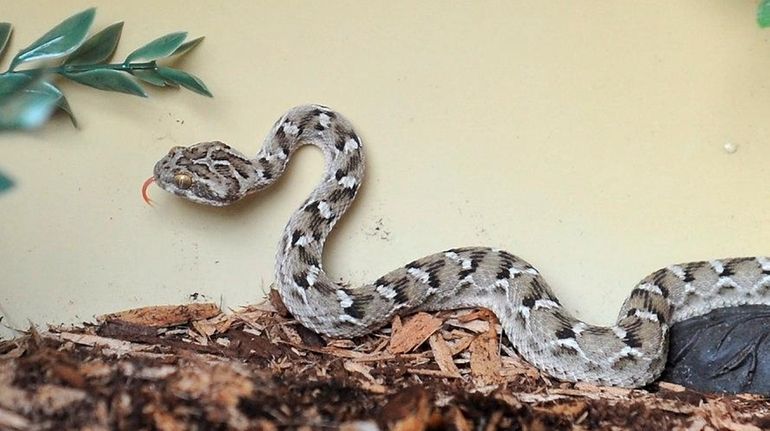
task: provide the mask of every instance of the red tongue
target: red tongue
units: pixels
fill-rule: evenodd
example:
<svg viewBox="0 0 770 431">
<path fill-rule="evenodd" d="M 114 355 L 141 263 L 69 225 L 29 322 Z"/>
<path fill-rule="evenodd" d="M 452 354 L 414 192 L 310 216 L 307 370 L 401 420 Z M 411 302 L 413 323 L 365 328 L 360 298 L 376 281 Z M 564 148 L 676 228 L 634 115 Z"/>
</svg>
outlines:
<svg viewBox="0 0 770 431">
<path fill-rule="evenodd" d="M 142 186 L 141 192 L 143 200 L 149 205 L 152 206 L 153 201 L 148 197 L 147 191 L 148 187 L 155 181 L 154 175 L 145 180 Z"/>
</svg>

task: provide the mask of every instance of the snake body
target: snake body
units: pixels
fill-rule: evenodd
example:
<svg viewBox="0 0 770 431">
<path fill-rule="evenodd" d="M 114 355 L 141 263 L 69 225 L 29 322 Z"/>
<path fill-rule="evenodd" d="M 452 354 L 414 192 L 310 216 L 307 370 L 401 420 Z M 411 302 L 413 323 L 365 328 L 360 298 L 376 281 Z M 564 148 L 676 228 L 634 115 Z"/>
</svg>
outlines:
<svg viewBox="0 0 770 431">
<path fill-rule="evenodd" d="M 448 250 L 412 261 L 363 286 L 354 289 L 333 281 L 322 268 L 322 252 L 327 236 L 352 203 L 363 180 L 364 158 L 361 140 L 348 121 L 339 114 L 322 105 L 306 105 L 291 109 L 276 122 L 255 159 L 247 157 L 222 142 L 206 142 L 187 147 L 175 147 L 155 165 L 154 179 L 161 188 L 195 202 L 218 206 L 230 204 L 277 181 L 295 150 L 306 143 L 318 146 L 325 156 L 326 170 L 319 184 L 290 219 L 280 239 L 276 259 L 276 286 L 286 307 L 301 324 L 314 331 L 333 337 L 361 336 L 390 322 L 393 316 L 425 310 L 483 307 L 495 312 L 514 347 L 529 362 L 547 374 L 563 380 L 632 387 L 645 385 L 659 376 L 666 362 L 670 324 L 723 307 L 770 303 L 770 260 L 766 257 L 732 258 L 672 265 L 652 273 L 635 286 L 623 304 L 614 326 L 595 326 L 574 318 L 562 305 L 540 273 L 526 261 L 506 251 L 487 247 L 470 247 Z"/>
</svg>

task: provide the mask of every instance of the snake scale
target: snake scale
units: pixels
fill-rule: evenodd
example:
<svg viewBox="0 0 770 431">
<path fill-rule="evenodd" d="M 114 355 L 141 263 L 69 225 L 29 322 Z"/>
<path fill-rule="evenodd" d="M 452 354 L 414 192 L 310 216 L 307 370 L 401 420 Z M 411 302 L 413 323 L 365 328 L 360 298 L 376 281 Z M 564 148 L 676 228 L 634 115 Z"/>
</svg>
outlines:
<svg viewBox="0 0 770 431">
<path fill-rule="evenodd" d="M 559 379 L 629 387 L 643 386 L 657 378 L 665 367 L 670 324 L 723 307 L 770 303 L 770 260 L 766 257 L 732 258 L 672 265 L 652 273 L 635 286 L 622 306 L 614 326 L 596 326 L 578 320 L 565 309 L 536 268 L 508 251 L 485 247 L 456 248 L 417 259 L 359 288 L 350 288 L 332 280 L 322 268 L 323 245 L 332 228 L 353 202 L 364 176 L 364 156 L 361 140 L 345 117 L 323 105 L 305 105 L 291 109 L 276 122 L 256 157 L 250 158 L 220 142 L 205 142 L 186 147 L 174 147 L 156 164 L 152 178 L 162 189 L 197 203 L 224 207 L 272 184 L 282 175 L 295 150 L 306 143 L 318 146 L 325 156 L 326 168 L 322 180 L 298 210 L 291 217 L 281 237 L 276 256 L 276 285 L 286 307 L 300 323 L 316 332 L 335 337 L 361 336 L 391 321 L 392 316 L 416 312 L 481 306 L 495 313 L 512 344 L 526 360 L 544 372 Z"/>
</svg>

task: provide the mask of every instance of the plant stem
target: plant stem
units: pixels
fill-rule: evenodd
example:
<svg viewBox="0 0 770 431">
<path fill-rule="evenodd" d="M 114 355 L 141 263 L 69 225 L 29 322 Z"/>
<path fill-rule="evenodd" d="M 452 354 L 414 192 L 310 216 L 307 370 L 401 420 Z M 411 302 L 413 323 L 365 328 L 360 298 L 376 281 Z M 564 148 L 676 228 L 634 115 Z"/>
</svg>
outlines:
<svg viewBox="0 0 770 431">
<path fill-rule="evenodd" d="M 46 74 L 52 74 L 50 73 L 60 74 L 75 73 L 101 69 L 107 69 L 128 72 L 139 70 L 157 70 L 157 65 L 155 61 L 149 61 L 151 62 L 135 63 L 92 64 L 70 65 L 62 65 L 54 67 L 35 68 L 18 71 L 9 70 L 0 74 L 3 75 L 10 73 L 19 73 L 40 72 Z"/>
</svg>

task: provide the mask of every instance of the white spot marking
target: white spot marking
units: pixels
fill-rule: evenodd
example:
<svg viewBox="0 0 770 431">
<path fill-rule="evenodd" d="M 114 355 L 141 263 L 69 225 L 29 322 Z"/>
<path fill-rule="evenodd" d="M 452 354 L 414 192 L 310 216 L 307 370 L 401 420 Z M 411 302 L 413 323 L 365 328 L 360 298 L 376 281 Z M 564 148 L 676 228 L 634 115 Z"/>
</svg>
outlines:
<svg viewBox="0 0 770 431">
<path fill-rule="evenodd" d="M 615 359 L 620 359 L 620 358 L 632 356 L 637 357 L 642 357 L 643 353 L 639 350 L 635 348 L 633 348 L 629 346 L 624 346 L 621 350 L 615 357 Z"/>
<path fill-rule="evenodd" d="M 340 178 L 338 182 L 341 185 L 346 188 L 350 188 L 354 187 L 356 183 L 356 179 L 353 177 L 349 176 L 345 176 L 341 178 Z"/>
<path fill-rule="evenodd" d="M 686 273 L 683 268 L 677 265 L 673 265 L 666 268 L 670 271 L 678 278 L 683 281 L 686 277 Z"/>
<path fill-rule="evenodd" d="M 325 201 L 319 201 L 318 204 L 318 209 L 321 216 L 325 219 L 329 219 L 333 216 L 333 212 L 331 210 L 331 206 Z"/>
<path fill-rule="evenodd" d="M 523 306 L 518 306 L 516 309 L 523 317 L 527 323 L 528 323 L 530 315 L 530 311 L 528 307 L 521 305 Z"/>
<path fill-rule="evenodd" d="M 730 142 L 726 142 L 723 146 L 724 151 L 729 154 L 732 154 L 736 152 L 738 148 L 737 144 Z"/>
<path fill-rule="evenodd" d="M 406 271 L 414 277 L 419 281 L 424 284 L 428 282 L 430 278 L 430 274 L 427 272 L 421 269 L 417 268 L 410 268 Z"/>
<path fill-rule="evenodd" d="M 313 286 L 315 282 L 320 271 L 320 268 L 314 265 L 309 267 L 309 270 L 306 279 L 309 285 L 309 286 Z"/>
<path fill-rule="evenodd" d="M 766 288 L 770 287 L 770 275 L 764 277 L 759 281 L 752 287 L 752 290 L 756 292 L 760 289 L 762 288 Z"/>
<path fill-rule="evenodd" d="M 331 121 L 331 117 L 325 113 L 321 113 L 319 116 L 319 122 L 322 127 L 327 128 L 330 126 Z"/>
<path fill-rule="evenodd" d="M 718 288 L 727 287 L 731 287 L 736 288 L 736 289 L 740 287 L 735 281 L 728 277 L 720 277 L 717 283 Z"/>
<path fill-rule="evenodd" d="M 468 259 L 463 259 L 461 258 L 460 260 L 462 269 L 467 270 L 471 269 L 472 267 L 472 260 Z"/>
<path fill-rule="evenodd" d="M 388 299 L 393 299 L 397 296 L 397 292 L 392 287 L 385 285 L 377 285 L 376 290 L 379 294 Z"/>
<path fill-rule="evenodd" d="M 627 335 L 627 331 L 622 328 L 618 326 L 612 326 L 612 328 L 611 328 L 613 332 L 618 338 L 622 340 L 625 339 L 626 335 Z"/>
<path fill-rule="evenodd" d="M 657 286 L 651 283 L 643 283 L 638 286 L 638 289 L 643 290 L 663 296 L 661 289 Z"/>
<path fill-rule="evenodd" d="M 655 322 L 658 322 L 658 316 L 654 313 L 647 311 L 640 310 L 636 310 L 634 314 L 634 316 L 647 320 Z"/>
<path fill-rule="evenodd" d="M 301 246 L 304 247 L 308 245 L 308 244 L 312 242 L 312 238 L 305 235 L 304 235 L 300 237 L 299 237 L 294 244 L 297 246 Z"/>
<path fill-rule="evenodd" d="M 559 304 L 551 300 L 547 299 L 539 299 L 537 300 L 536 300 L 533 308 L 537 310 L 543 308 L 547 309 L 551 309 L 560 308 Z"/>
<path fill-rule="evenodd" d="M 359 148 L 359 144 L 358 143 L 355 139 L 351 138 L 345 142 L 344 149 L 345 153 L 349 153 L 354 151 L 358 149 Z"/>
<path fill-rule="evenodd" d="M 762 256 L 756 258 L 761 267 L 763 271 L 770 271 L 770 259 L 766 257 Z"/>
<path fill-rule="evenodd" d="M 362 322 L 358 319 L 351 316 L 347 314 L 342 314 L 338 317 L 340 321 L 349 322 L 358 325 L 362 325 Z"/>
<path fill-rule="evenodd" d="M 587 329 L 588 325 L 584 322 L 578 322 L 572 327 L 572 331 L 577 335 L 581 335 L 584 330 Z"/>
<path fill-rule="evenodd" d="M 714 260 L 709 262 L 709 263 L 714 270 L 717 274 L 721 274 L 724 270 L 724 266 L 722 262 L 718 260 Z"/>
<path fill-rule="evenodd" d="M 343 290 L 339 289 L 335 292 L 342 308 L 347 308 L 353 305 L 353 299 Z"/>
<path fill-rule="evenodd" d="M 457 253 L 453 252 L 447 252 L 443 254 L 445 255 L 444 256 L 455 261 L 457 261 L 459 260 L 459 256 Z"/>
<path fill-rule="evenodd" d="M 510 283 L 505 279 L 499 279 L 501 280 L 496 280 L 495 285 L 497 287 L 502 288 L 506 290 L 510 288 Z"/>
<path fill-rule="evenodd" d="M 299 127 L 290 122 L 285 122 L 283 125 L 283 130 L 285 134 L 296 136 L 299 132 Z"/>
<path fill-rule="evenodd" d="M 555 341 L 555 344 L 561 346 L 569 347 L 577 351 L 582 357 L 586 357 L 585 353 L 574 338 L 568 338 L 566 339 L 560 339 Z"/>
</svg>

